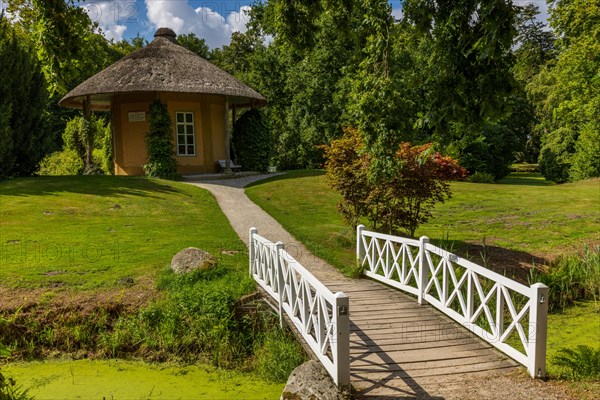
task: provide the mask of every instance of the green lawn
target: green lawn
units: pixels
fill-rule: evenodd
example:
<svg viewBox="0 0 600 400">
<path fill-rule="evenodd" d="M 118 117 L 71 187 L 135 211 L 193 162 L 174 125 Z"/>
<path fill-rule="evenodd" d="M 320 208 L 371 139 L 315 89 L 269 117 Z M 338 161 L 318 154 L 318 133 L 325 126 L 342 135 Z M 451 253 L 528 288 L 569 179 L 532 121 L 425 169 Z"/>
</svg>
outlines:
<svg viewBox="0 0 600 400">
<path fill-rule="evenodd" d="M 585 243 L 600 243 L 600 179 L 562 185 L 550 185 L 538 174 L 524 173 L 515 173 L 496 184 L 478 184 L 463 182 L 452 182 L 453 198 L 445 203 L 436 206 L 432 220 L 418 229 L 415 236 L 427 235 L 435 243 L 444 243 L 463 255 L 469 255 L 477 262 L 482 263 L 481 253 L 488 257 L 495 257 L 495 263 L 541 263 L 563 253 L 570 253 L 581 250 Z M 354 263 L 354 249 L 353 229 L 345 225 L 335 208 L 340 196 L 328 186 L 322 171 L 294 171 L 285 175 L 259 182 L 246 189 L 247 195 L 282 224 L 285 228 L 318 255 L 340 268 L 348 270 Z"/>
<path fill-rule="evenodd" d="M 154 277 L 169 264 L 172 256 L 185 247 L 193 246 L 205 249 L 218 256 L 222 250 L 241 250 L 243 245 L 209 193 L 189 185 L 166 181 L 132 177 L 81 176 L 30 178 L 0 182 L 0 247 L 1 286 L 12 288 L 51 288 L 90 289 L 115 287 L 125 278 Z"/>
</svg>

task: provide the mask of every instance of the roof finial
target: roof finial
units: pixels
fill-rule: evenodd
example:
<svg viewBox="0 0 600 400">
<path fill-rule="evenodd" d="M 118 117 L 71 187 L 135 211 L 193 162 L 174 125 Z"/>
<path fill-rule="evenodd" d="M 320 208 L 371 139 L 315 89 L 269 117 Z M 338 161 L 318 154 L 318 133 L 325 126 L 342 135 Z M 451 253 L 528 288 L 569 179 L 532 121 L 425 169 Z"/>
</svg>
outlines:
<svg viewBox="0 0 600 400">
<path fill-rule="evenodd" d="M 160 37 L 166 38 L 167 39 L 173 42 L 176 42 L 176 38 L 177 36 L 175 32 L 171 29 L 169 28 L 162 27 L 158 29 L 154 35 L 155 38 Z"/>
</svg>

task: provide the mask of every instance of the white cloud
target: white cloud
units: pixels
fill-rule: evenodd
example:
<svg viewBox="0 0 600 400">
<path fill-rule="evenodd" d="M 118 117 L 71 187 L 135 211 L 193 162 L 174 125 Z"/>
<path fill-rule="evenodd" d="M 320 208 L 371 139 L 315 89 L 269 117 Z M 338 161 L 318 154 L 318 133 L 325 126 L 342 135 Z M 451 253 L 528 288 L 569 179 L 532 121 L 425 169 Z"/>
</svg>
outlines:
<svg viewBox="0 0 600 400">
<path fill-rule="evenodd" d="M 231 29 L 231 32 L 238 32 L 245 33 L 247 30 L 247 26 L 246 26 L 250 19 L 250 14 L 251 6 L 242 6 L 239 12 L 232 12 L 228 15 L 226 20 L 228 25 Z"/>
<path fill-rule="evenodd" d="M 249 20 L 248 13 L 250 6 L 242 6 L 239 11 L 235 9 L 228 9 L 225 2 L 210 2 L 204 3 L 204 7 L 193 8 L 187 0 L 145 0 L 148 20 L 155 28 L 166 27 L 173 29 L 178 34 L 184 34 L 193 33 L 204 39 L 211 48 L 220 47 L 229 43 L 233 31 L 246 32 L 246 24 Z"/>
<path fill-rule="evenodd" d="M 127 28 L 127 24 L 133 24 L 139 22 L 140 11 L 136 3 L 130 0 L 121 0 L 119 1 L 91 1 L 81 4 L 81 7 L 85 9 L 93 22 L 97 22 L 105 37 L 110 40 L 121 41 Z"/>
</svg>

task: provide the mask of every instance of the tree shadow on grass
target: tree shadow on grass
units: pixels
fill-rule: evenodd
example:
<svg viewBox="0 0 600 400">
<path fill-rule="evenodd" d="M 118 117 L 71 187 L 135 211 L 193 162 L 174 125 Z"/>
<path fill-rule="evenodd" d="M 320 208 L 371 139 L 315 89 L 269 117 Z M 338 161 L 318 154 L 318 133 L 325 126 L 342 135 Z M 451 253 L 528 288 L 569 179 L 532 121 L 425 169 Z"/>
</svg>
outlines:
<svg viewBox="0 0 600 400">
<path fill-rule="evenodd" d="M 315 169 L 308 170 L 296 170 L 284 171 L 284 174 L 277 175 L 269 178 L 253 182 L 245 186 L 245 188 L 249 188 L 254 186 L 258 186 L 267 183 L 280 180 L 293 179 L 297 178 L 321 176 L 325 175 L 325 170 Z"/>
<path fill-rule="evenodd" d="M 470 261 L 512 279 L 529 286 L 529 271 L 532 267 L 546 265 L 551 261 L 549 259 L 538 256 L 522 251 L 513 250 L 496 246 L 471 243 L 454 240 L 431 240 L 433 244 Z"/>
<path fill-rule="evenodd" d="M 514 172 L 504 178 L 497 181 L 496 184 L 507 185 L 532 186 L 551 186 L 555 183 L 546 180 L 540 173 Z"/>
<path fill-rule="evenodd" d="M 45 176 L 22 178 L 0 182 L 0 195 L 21 197 L 36 196 L 53 196 L 63 193 L 72 193 L 111 197 L 122 196 L 158 197 L 157 193 L 185 194 L 185 193 L 167 184 L 162 183 L 158 180 L 141 177 L 109 176 L 60 176 L 56 177 Z"/>
</svg>

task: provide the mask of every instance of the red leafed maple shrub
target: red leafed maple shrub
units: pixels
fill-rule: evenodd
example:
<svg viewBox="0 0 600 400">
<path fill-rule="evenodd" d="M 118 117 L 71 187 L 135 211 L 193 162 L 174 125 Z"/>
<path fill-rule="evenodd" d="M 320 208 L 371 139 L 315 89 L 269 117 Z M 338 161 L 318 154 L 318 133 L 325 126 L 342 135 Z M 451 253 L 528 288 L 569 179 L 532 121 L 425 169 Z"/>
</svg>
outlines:
<svg viewBox="0 0 600 400">
<path fill-rule="evenodd" d="M 457 160 L 434 151 L 432 143 L 414 146 L 407 142 L 401 144 L 397 151 L 392 173 L 375 181 L 370 174 L 373 159 L 364 148 L 360 135 L 356 129 L 349 128 L 344 131 L 344 136 L 325 147 L 326 169 L 326 177 L 330 185 L 342 195 L 342 199 L 338 204 L 338 209 L 346 222 L 352 226 L 356 225 L 360 219 L 365 217 L 371 222 L 373 229 L 381 228 L 390 233 L 397 233 L 401 230 L 413 236 L 419 225 L 428 221 L 431 216 L 434 205 L 451 197 L 449 181 L 465 178 L 467 173 L 465 169 L 459 166 Z"/>
</svg>

